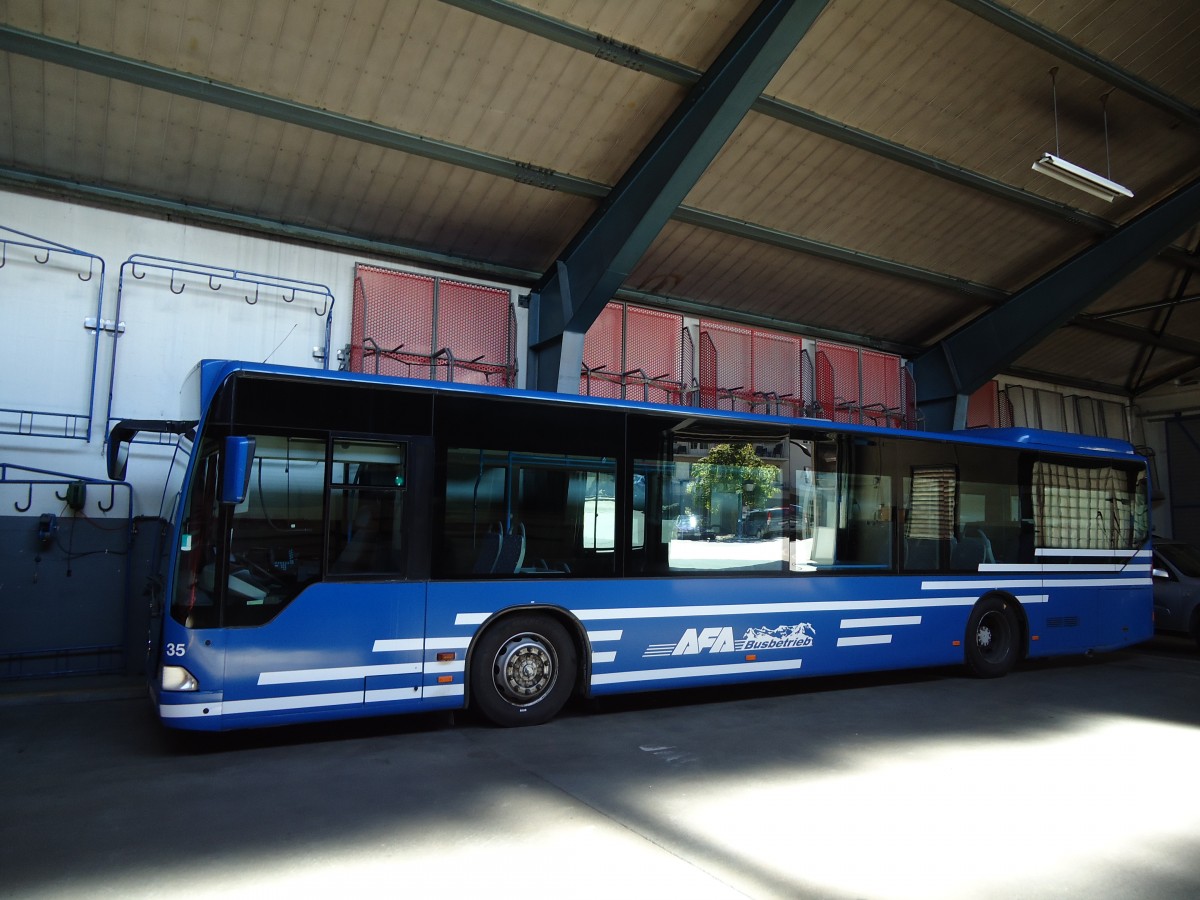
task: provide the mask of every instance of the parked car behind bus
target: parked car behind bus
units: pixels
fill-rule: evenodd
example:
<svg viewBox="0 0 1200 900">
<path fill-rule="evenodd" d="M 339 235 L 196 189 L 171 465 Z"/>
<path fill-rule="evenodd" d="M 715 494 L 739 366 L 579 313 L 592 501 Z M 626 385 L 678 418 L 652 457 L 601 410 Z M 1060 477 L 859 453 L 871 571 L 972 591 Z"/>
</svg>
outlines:
<svg viewBox="0 0 1200 900">
<path fill-rule="evenodd" d="M 1200 549 L 1182 542 L 1155 539 L 1153 543 L 1154 553 L 1153 587 L 1156 630 L 1188 634 L 1200 645 Z"/>
</svg>

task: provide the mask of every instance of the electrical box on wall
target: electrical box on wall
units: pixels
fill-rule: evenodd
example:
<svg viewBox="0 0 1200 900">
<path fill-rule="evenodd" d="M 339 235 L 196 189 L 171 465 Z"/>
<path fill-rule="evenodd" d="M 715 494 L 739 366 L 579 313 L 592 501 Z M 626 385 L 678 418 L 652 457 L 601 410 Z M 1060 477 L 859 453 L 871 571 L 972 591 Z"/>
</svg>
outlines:
<svg viewBox="0 0 1200 900">
<path fill-rule="evenodd" d="M 82 481 L 77 481 L 68 484 L 66 492 L 66 500 L 67 504 L 72 510 L 77 511 L 81 510 L 84 506 L 86 501 L 86 483 Z"/>
</svg>

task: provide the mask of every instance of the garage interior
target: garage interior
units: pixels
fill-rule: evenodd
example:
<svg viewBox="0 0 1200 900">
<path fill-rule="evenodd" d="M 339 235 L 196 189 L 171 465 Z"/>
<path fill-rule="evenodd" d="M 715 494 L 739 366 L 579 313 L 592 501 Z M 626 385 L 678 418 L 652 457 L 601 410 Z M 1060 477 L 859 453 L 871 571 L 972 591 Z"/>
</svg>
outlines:
<svg viewBox="0 0 1200 900">
<path fill-rule="evenodd" d="M 695 897 L 1198 897 L 1200 798 L 1179 763 L 1200 753 L 1195 642 L 1177 634 L 1097 657 L 1028 661 L 1009 678 L 974 681 L 941 667 L 599 698 L 537 728 L 487 728 L 460 711 L 244 731 L 213 743 L 177 743 L 145 703 L 146 627 L 186 448 L 165 432 L 132 447 L 128 482 L 106 472 L 107 432 L 118 419 L 178 417 L 181 380 L 199 358 L 218 357 L 917 429 L 1036 428 L 1127 440 L 1150 458 L 1155 534 L 1200 542 L 1200 3 L 1178 0 L 0 0 L 0 594 L 0 758 L 10 775 L 0 839 L 5 886 L 20 896 L 259 897 L 265 892 L 372 894 L 535 885 L 577 897 L 642 896 L 651 890 Z"/>
<path fill-rule="evenodd" d="M 355 270 L 361 284 L 372 265 L 414 267 L 447 279 L 479 280 L 519 316 L 523 332 L 510 353 L 521 386 L 573 393 L 603 383 L 623 397 L 650 397 L 659 373 L 621 359 L 596 366 L 587 346 L 599 323 L 629 342 L 644 322 L 627 311 L 664 312 L 711 329 L 796 337 L 807 400 L 791 411 L 865 421 L 872 410 L 861 384 L 864 353 L 897 359 L 901 397 L 887 423 L 937 430 L 985 425 L 1036 426 L 1125 438 L 1155 454 L 1158 530 L 1200 540 L 1200 499 L 1189 474 L 1200 459 L 1200 281 L 1200 72 L 1200 11 L 1187 2 L 993 0 L 808 0 L 750 3 L 697 0 L 669 3 L 470 0 L 332 3 L 6 2 L 0 10 L 0 187 L 10 199 L 31 197 L 288 245 L 296 254 L 329 249 L 369 259 Z M 4 527 L 29 531 L 30 470 L 95 469 L 106 385 L 93 374 L 87 465 L 67 459 L 22 417 L 44 398 L 0 397 L 17 421 L 0 438 L 16 508 Z M 401 357 L 399 341 L 329 340 L 351 330 L 351 276 L 345 275 L 336 316 L 314 283 L 281 277 L 268 286 L 313 295 L 326 340 L 316 365 L 350 365 Z M 697 367 L 675 372 L 681 389 L 666 402 L 745 402 L 747 411 L 780 411 L 787 391 L 704 381 L 704 347 L 692 347 Z M 156 265 L 174 295 L 178 278 L 238 278 L 240 270 L 131 257 L 123 267 L 108 259 L 108 299 Z M 853 347 L 861 383 L 820 401 L 817 347 Z M 31 245 L 28 222 L 3 217 L 5 257 L 60 251 L 52 235 Z M 39 317 L 40 297 L 5 296 L 20 321 Z M 98 342 L 111 306 L 98 307 L 91 333 Z M 96 261 L 85 259 L 77 280 L 89 279 Z"/>
</svg>

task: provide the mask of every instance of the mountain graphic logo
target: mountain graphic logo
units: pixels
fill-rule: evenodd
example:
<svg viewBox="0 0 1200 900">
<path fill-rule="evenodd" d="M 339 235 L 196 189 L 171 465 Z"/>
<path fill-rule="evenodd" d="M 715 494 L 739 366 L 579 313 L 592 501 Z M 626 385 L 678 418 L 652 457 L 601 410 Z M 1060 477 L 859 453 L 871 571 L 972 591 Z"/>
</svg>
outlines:
<svg viewBox="0 0 1200 900">
<path fill-rule="evenodd" d="M 782 625 L 774 628 L 754 627 L 747 629 L 742 640 L 737 643 L 737 649 L 742 650 L 809 647 L 813 645 L 816 633 L 811 623 L 800 623 L 795 625 Z"/>
</svg>

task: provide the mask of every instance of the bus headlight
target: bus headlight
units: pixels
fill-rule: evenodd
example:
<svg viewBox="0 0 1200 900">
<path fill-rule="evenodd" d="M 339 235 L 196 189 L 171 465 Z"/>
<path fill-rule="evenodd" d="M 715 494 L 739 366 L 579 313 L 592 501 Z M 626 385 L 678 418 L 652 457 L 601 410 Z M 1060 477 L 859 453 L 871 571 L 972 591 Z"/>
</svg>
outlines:
<svg viewBox="0 0 1200 900">
<path fill-rule="evenodd" d="M 177 666 L 163 665 L 161 681 L 163 690 L 170 691 L 198 691 L 198 683 L 194 676 L 183 667 Z"/>
</svg>

